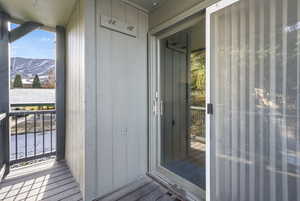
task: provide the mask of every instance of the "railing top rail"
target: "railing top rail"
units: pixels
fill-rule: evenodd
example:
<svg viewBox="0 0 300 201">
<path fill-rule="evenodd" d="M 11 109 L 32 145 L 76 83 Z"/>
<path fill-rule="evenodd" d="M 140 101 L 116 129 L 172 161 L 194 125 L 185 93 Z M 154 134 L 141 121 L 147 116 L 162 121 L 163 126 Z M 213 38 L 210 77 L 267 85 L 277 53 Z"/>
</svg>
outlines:
<svg viewBox="0 0 300 201">
<path fill-rule="evenodd" d="M 36 111 L 13 111 L 9 113 L 9 116 L 26 115 L 33 114 L 55 114 L 56 112 L 56 110 L 38 110 Z"/>
<path fill-rule="evenodd" d="M 205 107 L 191 106 L 190 107 L 191 109 L 196 110 L 201 110 L 205 111 L 207 109 Z"/>
<path fill-rule="evenodd" d="M 0 121 L 1 121 L 6 118 L 7 114 L 6 116 L 6 113 L 0 113 Z"/>
</svg>

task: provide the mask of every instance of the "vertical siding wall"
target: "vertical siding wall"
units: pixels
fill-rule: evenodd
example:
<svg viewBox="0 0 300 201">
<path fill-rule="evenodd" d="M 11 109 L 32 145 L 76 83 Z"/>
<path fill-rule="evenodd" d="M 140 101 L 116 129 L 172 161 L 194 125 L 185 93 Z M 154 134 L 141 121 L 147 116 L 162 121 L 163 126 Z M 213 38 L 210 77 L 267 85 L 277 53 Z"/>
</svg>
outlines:
<svg viewBox="0 0 300 201">
<path fill-rule="evenodd" d="M 115 190 L 133 181 L 146 174 L 147 168 L 147 44 L 148 16 L 143 12 L 118 0 L 96 0 L 96 21 L 95 26 L 96 37 L 95 46 L 97 64 L 94 74 L 91 74 L 88 79 L 92 79 L 96 86 L 90 88 L 89 93 L 95 93 L 96 108 L 92 108 L 87 113 L 95 118 L 97 130 L 94 137 L 91 132 L 86 140 L 95 139 L 95 153 L 90 153 L 86 162 L 87 176 L 88 188 L 94 188 L 93 191 L 88 193 L 88 197 L 92 196 L 97 197 L 102 196 Z M 100 26 L 100 16 L 102 15 L 116 19 L 118 23 L 123 22 L 134 25 L 138 29 L 138 34 L 136 38 L 117 32 L 110 30 Z M 94 148 L 86 147 L 90 150 L 94 150 Z M 90 103 L 94 100 L 86 100 Z M 95 155 L 93 158 L 89 157 Z"/>
<path fill-rule="evenodd" d="M 84 158 L 84 139 L 85 135 L 84 130 L 85 115 L 84 100 L 84 74 L 85 76 L 84 67 L 84 29 L 83 0 L 78 0 L 66 28 L 67 40 L 67 59 L 66 82 L 66 160 L 73 174 L 80 186 L 82 192 L 84 193 L 84 167 L 85 163 Z"/>
</svg>

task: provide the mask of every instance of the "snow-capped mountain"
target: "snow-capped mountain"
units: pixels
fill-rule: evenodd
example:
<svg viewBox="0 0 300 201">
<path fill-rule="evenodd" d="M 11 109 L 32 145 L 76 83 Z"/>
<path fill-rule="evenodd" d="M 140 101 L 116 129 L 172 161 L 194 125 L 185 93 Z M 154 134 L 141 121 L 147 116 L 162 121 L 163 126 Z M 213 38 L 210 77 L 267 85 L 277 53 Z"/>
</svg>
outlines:
<svg viewBox="0 0 300 201">
<path fill-rule="evenodd" d="M 13 80 L 16 74 L 20 74 L 22 77 L 22 79 L 31 79 L 36 75 L 37 75 L 41 78 L 42 77 L 47 77 L 49 73 L 50 72 L 55 70 L 55 60 L 49 59 L 34 59 L 17 57 L 13 57 L 12 59 L 11 57 L 11 70 L 10 75 Z"/>
</svg>

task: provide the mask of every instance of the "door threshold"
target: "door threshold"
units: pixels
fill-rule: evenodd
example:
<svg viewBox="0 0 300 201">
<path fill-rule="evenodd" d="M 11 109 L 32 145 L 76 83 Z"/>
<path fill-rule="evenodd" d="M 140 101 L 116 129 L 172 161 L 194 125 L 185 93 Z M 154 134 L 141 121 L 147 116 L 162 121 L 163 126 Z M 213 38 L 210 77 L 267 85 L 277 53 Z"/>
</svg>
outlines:
<svg viewBox="0 0 300 201">
<path fill-rule="evenodd" d="M 205 201 L 203 200 L 199 200 L 194 198 L 194 196 L 192 196 L 183 189 L 179 188 L 178 185 L 174 184 L 171 183 L 166 180 L 168 179 L 166 179 L 161 176 L 152 174 L 148 172 L 147 175 L 149 177 L 156 182 L 162 186 L 170 191 L 170 193 L 171 193 L 180 199 L 184 201 Z"/>
<path fill-rule="evenodd" d="M 177 201 L 187 201 L 187 199 L 183 199 L 179 197 L 175 194 L 171 192 L 170 191 L 165 185 L 163 185 L 148 175 L 146 175 L 142 177 L 108 194 L 94 200 L 95 201 L 109 201 L 130 200 L 156 200 Z"/>
</svg>

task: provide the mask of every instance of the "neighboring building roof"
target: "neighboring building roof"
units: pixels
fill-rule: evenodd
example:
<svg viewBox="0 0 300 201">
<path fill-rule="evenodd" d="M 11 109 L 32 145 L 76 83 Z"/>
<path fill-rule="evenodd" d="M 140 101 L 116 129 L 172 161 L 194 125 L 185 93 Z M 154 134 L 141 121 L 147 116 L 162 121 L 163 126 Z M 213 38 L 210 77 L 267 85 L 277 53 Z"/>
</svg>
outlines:
<svg viewBox="0 0 300 201">
<path fill-rule="evenodd" d="M 44 104 L 54 104 L 56 101 L 55 89 L 11 89 L 10 92 L 10 104 L 15 105 L 32 105 L 39 104 L 37 105 Z"/>
</svg>

